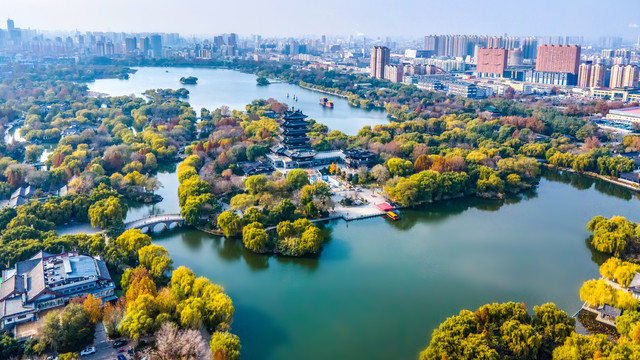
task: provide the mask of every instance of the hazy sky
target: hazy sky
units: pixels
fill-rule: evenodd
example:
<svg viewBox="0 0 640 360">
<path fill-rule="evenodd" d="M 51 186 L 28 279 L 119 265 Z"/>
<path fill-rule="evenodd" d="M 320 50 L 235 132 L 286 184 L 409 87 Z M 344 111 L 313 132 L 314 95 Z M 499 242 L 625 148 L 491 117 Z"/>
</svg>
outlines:
<svg viewBox="0 0 640 360">
<path fill-rule="evenodd" d="M 619 35 L 634 40 L 640 31 L 640 0 L 442 0 L 296 0 L 43 0 L 0 0 L 0 28 L 6 28 L 4 21 L 7 17 L 14 19 L 17 27 L 53 30 L 82 30 L 140 32 L 150 31 L 177 32 L 184 34 L 211 34 L 235 32 L 241 35 L 255 34 L 285 36 L 294 36 L 306 34 L 352 34 L 363 33 L 369 36 L 392 36 L 419 37 L 430 33 L 447 34 L 572 35 L 582 35 L 591 38 L 607 35 Z"/>
</svg>

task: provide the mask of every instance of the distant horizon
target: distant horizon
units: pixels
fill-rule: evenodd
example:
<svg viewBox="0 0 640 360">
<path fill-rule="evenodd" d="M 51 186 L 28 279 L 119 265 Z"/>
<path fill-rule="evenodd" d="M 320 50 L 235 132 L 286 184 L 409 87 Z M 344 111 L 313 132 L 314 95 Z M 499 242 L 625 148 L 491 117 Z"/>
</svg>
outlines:
<svg viewBox="0 0 640 360">
<path fill-rule="evenodd" d="M 40 0 L 3 0 L 4 4 L 0 9 L 0 27 L 4 29 L 6 18 L 14 19 L 15 27 L 54 33 L 59 32 L 178 33 L 184 37 L 208 37 L 224 33 L 236 33 L 243 37 L 258 35 L 268 38 L 319 36 L 339 37 L 364 34 L 368 38 L 414 40 L 433 34 L 487 35 L 494 36 L 581 36 L 590 40 L 612 36 L 621 37 L 627 41 L 636 41 L 640 33 L 637 16 L 640 11 L 640 1 L 622 0 L 605 5 L 595 0 L 585 0 L 577 4 L 548 0 L 538 0 L 535 6 L 504 0 L 487 0 L 483 3 L 470 0 L 450 0 L 445 4 L 439 1 L 401 0 L 392 6 L 379 0 L 355 0 L 345 3 L 338 0 L 325 0 L 321 9 L 309 12 L 309 6 L 295 0 L 280 0 L 267 3 L 255 0 L 238 0 L 232 3 L 215 4 L 196 0 L 183 0 L 177 8 L 174 2 L 167 0 L 145 1 L 111 0 L 108 6 L 97 7 L 94 3 L 81 0 L 66 0 L 59 2 Z"/>
</svg>

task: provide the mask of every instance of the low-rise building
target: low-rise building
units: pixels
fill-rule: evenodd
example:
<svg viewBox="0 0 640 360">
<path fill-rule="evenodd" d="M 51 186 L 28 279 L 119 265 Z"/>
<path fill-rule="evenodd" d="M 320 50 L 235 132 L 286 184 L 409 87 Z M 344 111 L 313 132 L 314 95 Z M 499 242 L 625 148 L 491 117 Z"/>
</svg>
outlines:
<svg viewBox="0 0 640 360">
<path fill-rule="evenodd" d="M 606 116 L 606 120 L 617 123 L 621 123 L 627 125 L 631 125 L 635 124 L 640 123 L 640 107 L 635 107 L 633 108 L 627 108 L 611 110 L 609 112 Z"/>
<path fill-rule="evenodd" d="M 345 158 L 345 164 L 352 168 L 359 168 L 363 166 L 370 167 L 374 166 L 377 161 L 377 154 L 367 150 L 353 149 L 349 149 L 343 151 Z"/>
<path fill-rule="evenodd" d="M 90 294 L 105 301 L 116 299 L 115 292 L 115 286 L 111 278 L 105 262 L 99 257 L 93 257 L 72 252 L 55 255 L 41 251 L 30 259 L 16 263 L 14 267 L 2 271 L 2 279 L 0 285 L 0 329 L 10 329 L 20 323 L 37 320 L 40 311 L 65 305 L 72 298 Z"/>
<path fill-rule="evenodd" d="M 448 84 L 448 94 L 458 96 L 475 99 L 484 97 L 485 93 L 484 91 L 479 89 L 479 87 L 472 83 L 464 82 L 460 81 L 456 81 Z"/>
</svg>

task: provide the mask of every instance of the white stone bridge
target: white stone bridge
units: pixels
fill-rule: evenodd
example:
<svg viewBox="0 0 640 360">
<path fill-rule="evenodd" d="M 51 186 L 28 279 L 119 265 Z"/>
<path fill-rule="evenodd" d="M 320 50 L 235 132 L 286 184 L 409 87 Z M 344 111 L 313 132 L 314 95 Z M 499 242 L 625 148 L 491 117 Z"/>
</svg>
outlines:
<svg viewBox="0 0 640 360">
<path fill-rule="evenodd" d="M 181 227 L 184 223 L 184 220 L 180 214 L 160 214 L 132 221 L 124 224 L 124 230 L 139 229 L 142 233 L 146 233 L 165 230 L 166 229 L 173 229 Z"/>
</svg>

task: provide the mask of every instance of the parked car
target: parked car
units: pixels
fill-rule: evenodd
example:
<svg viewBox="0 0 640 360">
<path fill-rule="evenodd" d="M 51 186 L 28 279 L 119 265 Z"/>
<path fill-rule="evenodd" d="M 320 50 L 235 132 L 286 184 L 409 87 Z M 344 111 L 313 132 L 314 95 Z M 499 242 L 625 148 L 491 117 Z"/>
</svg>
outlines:
<svg viewBox="0 0 640 360">
<path fill-rule="evenodd" d="M 127 360 L 127 359 L 123 354 L 119 354 L 117 358 L 117 360 Z"/>
<path fill-rule="evenodd" d="M 80 356 L 83 356 L 92 354 L 96 352 L 96 351 L 95 347 L 91 346 L 87 346 L 85 349 L 80 352 Z"/>
<path fill-rule="evenodd" d="M 48 356 L 46 360 L 58 360 L 58 356 Z"/>
<path fill-rule="evenodd" d="M 128 342 L 127 340 L 118 340 L 113 344 L 113 348 L 117 348 L 125 345 L 129 343 Z"/>
</svg>

